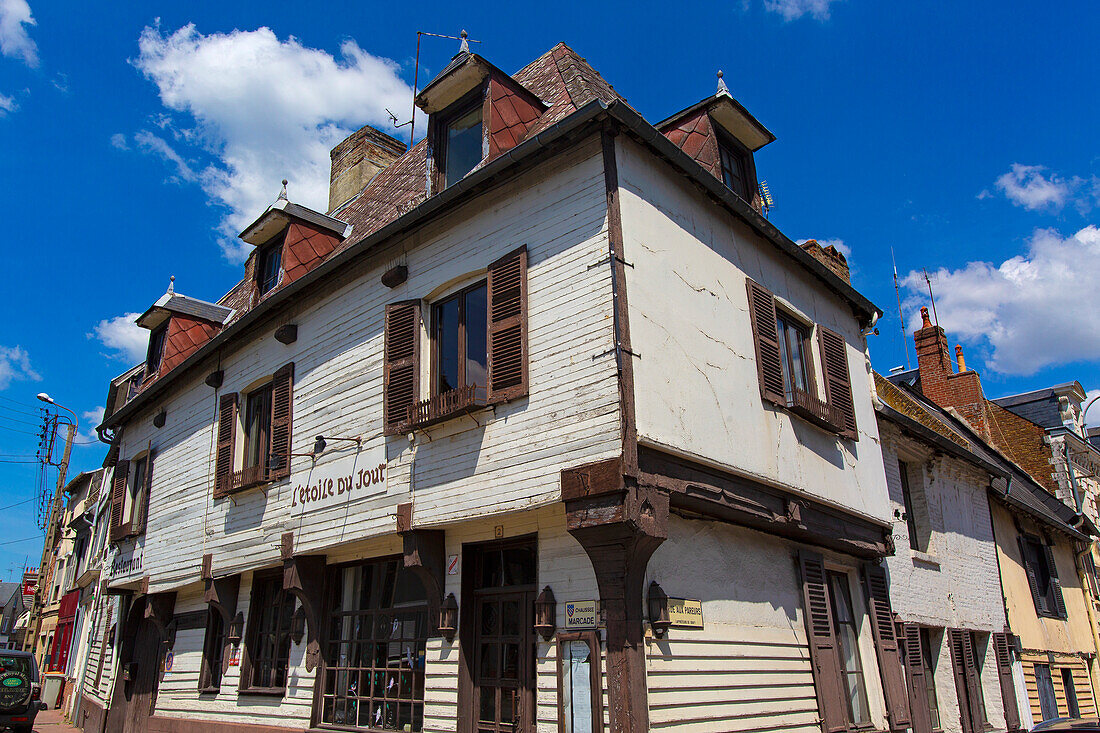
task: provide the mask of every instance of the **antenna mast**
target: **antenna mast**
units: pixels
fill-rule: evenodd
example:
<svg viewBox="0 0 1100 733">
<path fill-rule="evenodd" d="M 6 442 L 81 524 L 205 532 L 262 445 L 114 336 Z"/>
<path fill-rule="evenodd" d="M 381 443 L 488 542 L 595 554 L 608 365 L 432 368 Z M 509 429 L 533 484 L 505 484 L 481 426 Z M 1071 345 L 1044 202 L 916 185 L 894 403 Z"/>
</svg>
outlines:
<svg viewBox="0 0 1100 733">
<path fill-rule="evenodd" d="M 935 302 L 930 279 L 927 272 L 926 268 L 922 268 L 922 269 L 929 293 L 931 304 L 932 306 L 935 325 L 939 326 Z"/>
<path fill-rule="evenodd" d="M 417 39 L 414 72 L 414 81 L 412 109 L 412 114 L 409 122 L 404 124 L 410 124 L 410 138 L 409 149 L 413 147 L 415 136 L 415 116 L 416 108 L 415 101 L 418 91 L 418 78 L 421 37 L 426 36 L 460 41 L 460 52 L 469 50 L 468 43 L 480 43 L 481 41 L 467 38 L 467 31 L 462 30 L 460 36 L 451 36 L 421 31 L 417 31 Z M 395 127 L 404 126 L 397 124 L 397 118 L 390 112 Z"/>
<path fill-rule="evenodd" d="M 908 350 L 908 340 L 901 303 L 899 281 L 893 249 L 891 245 L 891 255 L 893 267 L 893 278 L 897 301 L 899 316 L 899 321 L 902 338 L 902 342 L 905 353 L 907 371 L 911 366 Z"/>
</svg>

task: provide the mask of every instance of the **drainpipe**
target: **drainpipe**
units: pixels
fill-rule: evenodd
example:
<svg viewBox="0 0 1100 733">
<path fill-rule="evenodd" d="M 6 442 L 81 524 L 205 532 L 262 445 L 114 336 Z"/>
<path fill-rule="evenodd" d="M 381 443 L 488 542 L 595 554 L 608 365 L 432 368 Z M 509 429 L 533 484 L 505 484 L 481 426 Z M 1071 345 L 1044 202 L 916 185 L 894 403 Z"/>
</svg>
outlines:
<svg viewBox="0 0 1100 733">
<path fill-rule="evenodd" d="M 1092 587 L 1087 578 L 1083 563 L 1083 557 L 1092 551 L 1092 541 L 1089 541 L 1082 550 L 1075 552 L 1075 565 L 1084 596 L 1087 615 L 1094 645 L 1095 662 L 1092 666 L 1092 671 L 1094 690 L 1098 687 L 1096 677 L 1100 663 L 1100 631 L 1097 626 L 1094 608 L 1094 598 L 1092 594 Z"/>
</svg>

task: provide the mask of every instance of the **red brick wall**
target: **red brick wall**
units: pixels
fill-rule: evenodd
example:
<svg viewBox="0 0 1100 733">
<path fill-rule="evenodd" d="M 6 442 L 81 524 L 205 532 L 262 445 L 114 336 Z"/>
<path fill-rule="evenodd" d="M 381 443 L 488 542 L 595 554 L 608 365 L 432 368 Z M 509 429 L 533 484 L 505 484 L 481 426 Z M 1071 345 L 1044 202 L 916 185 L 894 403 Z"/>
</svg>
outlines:
<svg viewBox="0 0 1100 733">
<path fill-rule="evenodd" d="M 525 92 L 519 85 L 494 76 L 489 81 L 489 149 L 488 160 L 492 160 L 513 147 L 523 140 L 531 126 L 543 112 L 544 107 L 531 95 Z"/>
<path fill-rule="evenodd" d="M 1045 432 L 1042 427 L 1005 409 L 989 401 L 986 406 L 989 419 L 992 442 L 1004 453 L 1011 458 L 1051 493 L 1056 494 L 1058 488 L 1053 476 L 1053 467 L 1050 461 L 1050 447 L 1044 441 Z"/>
<path fill-rule="evenodd" d="M 206 321 L 179 314 L 173 314 L 169 322 L 159 372 L 160 376 L 166 374 L 183 361 L 201 346 L 211 339 L 218 332 L 219 327 Z"/>
<path fill-rule="evenodd" d="M 674 125 L 662 131 L 669 140 L 720 180 L 722 176 L 717 139 L 709 116 L 705 109 L 679 121 Z"/>
<path fill-rule="evenodd" d="M 294 221 L 288 225 L 282 257 L 282 265 L 285 275 L 281 284 L 282 286 L 299 278 L 318 265 L 336 248 L 340 240 L 331 234 L 319 231 L 299 222 Z"/>
</svg>

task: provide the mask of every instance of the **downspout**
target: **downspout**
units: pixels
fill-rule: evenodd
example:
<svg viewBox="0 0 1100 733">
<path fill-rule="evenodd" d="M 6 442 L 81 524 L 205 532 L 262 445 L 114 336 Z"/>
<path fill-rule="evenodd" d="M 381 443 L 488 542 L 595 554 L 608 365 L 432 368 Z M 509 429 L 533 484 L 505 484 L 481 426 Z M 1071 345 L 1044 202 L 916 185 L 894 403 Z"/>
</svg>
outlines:
<svg viewBox="0 0 1100 733">
<path fill-rule="evenodd" d="M 1094 646 L 1095 662 L 1090 669 L 1094 691 L 1098 688 L 1096 677 L 1098 671 L 1097 667 L 1100 662 L 1100 633 L 1097 626 L 1094 608 L 1094 601 L 1091 585 L 1088 581 L 1083 565 L 1082 558 L 1092 551 L 1092 540 L 1083 549 L 1075 553 L 1075 565 L 1084 596 L 1087 614 Z"/>
</svg>

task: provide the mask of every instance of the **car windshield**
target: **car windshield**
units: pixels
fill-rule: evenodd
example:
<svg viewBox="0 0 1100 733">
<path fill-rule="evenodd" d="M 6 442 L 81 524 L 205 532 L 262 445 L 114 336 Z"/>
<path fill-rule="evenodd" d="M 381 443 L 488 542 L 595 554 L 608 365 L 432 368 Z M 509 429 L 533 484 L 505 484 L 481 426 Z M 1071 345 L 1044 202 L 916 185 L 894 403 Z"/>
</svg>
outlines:
<svg viewBox="0 0 1100 733">
<path fill-rule="evenodd" d="M 0 674 L 11 672 L 18 672 L 31 676 L 30 658 L 28 657 L 6 655 L 0 654 Z"/>
</svg>

